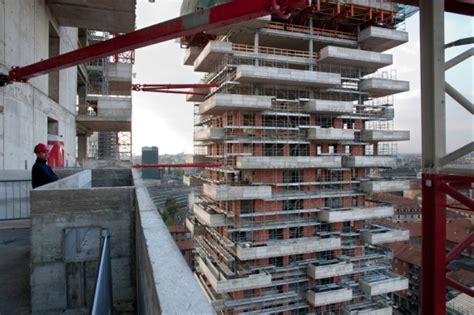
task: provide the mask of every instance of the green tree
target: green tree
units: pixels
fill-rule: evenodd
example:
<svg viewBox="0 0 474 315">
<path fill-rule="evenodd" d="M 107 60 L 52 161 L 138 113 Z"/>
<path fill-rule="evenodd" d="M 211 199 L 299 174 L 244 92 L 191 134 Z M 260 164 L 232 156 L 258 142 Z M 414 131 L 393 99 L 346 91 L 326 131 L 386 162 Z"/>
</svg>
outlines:
<svg viewBox="0 0 474 315">
<path fill-rule="evenodd" d="M 162 217 L 166 225 L 169 226 L 175 225 L 175 217 L 178 211 L 178 206 L 175 197 L 171 197 L 166 199 L 165 204 L 164 211 L 163 209 Z"/>
</svg>

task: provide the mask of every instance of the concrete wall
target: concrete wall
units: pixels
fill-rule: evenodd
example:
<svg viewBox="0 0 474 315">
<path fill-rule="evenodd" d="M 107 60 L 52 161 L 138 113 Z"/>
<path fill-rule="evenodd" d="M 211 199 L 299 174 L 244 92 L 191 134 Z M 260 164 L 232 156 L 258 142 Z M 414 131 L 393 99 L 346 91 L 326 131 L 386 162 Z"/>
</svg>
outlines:
<svg viewBox="0 0 474 315">
<path fill-rule="evenodd" d="M 318 215 L 319 219 L 324 222 L 332 223 L 337 222 L 354 221 L 371 219 L 376 218 L 391 217 L 394 213 L 394 206 L 381 206 L 379 207 L 360 207 L 344 209 L 321 209 Z"/>
<path fill-rule="evenodd" d="M 199 221 L 208 226 L 215 227 L 220 226 L 224 226 L 225 224 L 225 215 L 221 213 L 210 213 L 204 209 L 201 205 L 197 204 L 194 204 L 193 209 L 194 214 Z"/>
<path fill-rule="evenodd" d="M 272 100 L 273 97 L 269 96 L 248 95 L 232 94 L 215 94 L 199 105 L 199 113 L 208 115 L 222 113 L 226 111 L 239 110 L 244 109 L 250 111 L 256 111 L 271 110 Z"/>
<path fill-rule="evenodd" d="M 203 193 L 208 196 L 215 200 L 241 200 L 260 199 L 264 199 L 271 198 L 272 192 L 270 186 L 235 186 L 219 185 L 215 185 L 204 183 L 203 186 Z"/>
<path fill-rule="evenodd" d="M 222 139 L 224 138 L 225 132 L 224 128 L 204 128 L 202 129 L 194 132 L 194 139 L 195 141 L 216 140 Z"/>
<path fill-rule="evenodd" d="M 75 101 L 77 85 L 76 67 L 59 71 L 59 104 L 48 98 L 48 75 L 40 76 L 31 80 L 29 84 L 21 83 L 15 83 L 0 89 L 0 169 L 30 169 L 35 159 L 32 149 L 37 142 L 47 142 L 47 121 L 49 117 L 58 121 L 58 134 L 63 136 L 65 144 L 65 164 L 72 167 L 75 163 Z M 24 66 L 48 58 L 49 25 L 50 21 L 59 35 L 59 53 L 69 51 L 77 47 L 77 29 L 63 27 L 59 27 L 50 14 L 44 0 L 26 0 L 22 1 L 0 1 L 0 73 L 7 73 L 12 66 Z"/>
<path fill-rule="evenodd" d="M 359 279 L 359 286 L 361 290 L 365 293 L 370 296 L 384 294 L 391 292 L 399 291 L 408 289 L 409 283 L 408 279 L 401 277 L 397 277 L 385 279 L 383 280 L 370 282 L 363 279 Z"/>
<path fill-rule="evenodd" d="M 307 300 L 311 305 L 316 306 L 326 305 L 348 301 L 352 300 L 352 290 L 348 288 L 341 288 L 341 289 L 322 292 L 317 292 L 310 290 L 307 295 Z"/>
<path fill-rule="evenodd" d="M 308 135 L 307 139 L 310 140 L 333 141 L 342 140 L 348 140 L 346 141 L 354 140 L 354 130 L 350 129 L 334 128 L 312 128 L 308 130 Z"/>
<path fill-rule="evenodd" d="M 133 187 L 81 188 L 72 188 L 79 178 L 85 179 L 90 175 L 90 171 L 86 171 L 31 191 L 31 275 L 32 309 L 33 313 L 56 314 L 66 309 L 73 309 L 84 312 L 90 304 L 97 271 L 99 235 L 93 236 L 95 232 L 103 228 L 109 229 L 111 234 L 111 253 L 114 305 L 117 310 L 126 310 L 131 308 L 135 300 L 135 279 L 132 268 L 135 249 L 134 244 L 134 224 L 135 196 Z M 77 243 L 77 247 L 65 245 L 69 229 L 80 228 L 88 229 L 81 243 Z M 78 252 L 72 257 L 67 252 Z M 96 242 L 96 247 L 92 246 Z"/>
<path fill-rule="evenodd" d="M 309 264 L 307 273 L 311 278 L 318 279 L 322 279 L 327 278 L 344 275 L 348 274 L 353 272 L 353 264 L 345 262 L 337 262 L 339 263 L 324 265 L 320 265 L 316 266 L 316 265 Z"/>
<path fill-rule="evenodd" d="M 237 157 L 237 164 L 236 168 L 241 169 L 283 169 L 312 168 L 316 167 L 327 168 L 334 168 L 341 167 L 341 157 L 337 156 L 330 156 L 308 157 L 303 156 L 289 157 L 269 157 L 265 156 L 259 157 L 251 156 L 253 157 Z"/>
<path fill-rule="evenodd" d="M 133 169 L 133 178 L 136 189 L 137 218 L 136 223 L 137 274 L 138 306 L 138 314 L 211 314 L 215 313 L 193 275 L 180 251 L 168 230 L 151 199 L 138 171 Z"/>
</svg>

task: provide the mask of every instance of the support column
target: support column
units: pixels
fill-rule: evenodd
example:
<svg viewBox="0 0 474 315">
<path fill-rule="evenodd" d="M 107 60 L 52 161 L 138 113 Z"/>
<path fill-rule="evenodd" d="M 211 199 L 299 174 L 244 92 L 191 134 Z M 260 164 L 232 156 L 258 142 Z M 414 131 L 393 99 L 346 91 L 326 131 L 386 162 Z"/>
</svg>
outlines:
<svg viewBox="0 0 474 315">
<path fill-rule="evenodd" d="M 422 262 L 421 315 L 446 315 L 446 307 L 445 289 L 446 283 L 445 265 L 446 257 L 446 225 L 445 194 L 440 191 L 441 178 L 438 173 L 441 166 L 440 160 L 446 153 L 446 122 L 444 84 L 445 80 L 444 69 L 444 1 L 420 0 L 420 55 L 421 73 L 422 163 L 423 170 L 422 185 Z"/>
<path fill-rule="evenodd" d="M 260 32 L 256 31 L 254 37 L 254 49 L 255 53 L 259 54 L 259 33 Z M 259 66 L 259 61 L 257 58 L 255 61 L 255 66 Z"/>
<path fill-rule="evenodd" d="M 82 163 L 86 158 L 87 160 L 87 135 L 83 134 L 79 135 L 77 135 L 78 139 L 78 159 L 79 163 Z"/>
</svg>

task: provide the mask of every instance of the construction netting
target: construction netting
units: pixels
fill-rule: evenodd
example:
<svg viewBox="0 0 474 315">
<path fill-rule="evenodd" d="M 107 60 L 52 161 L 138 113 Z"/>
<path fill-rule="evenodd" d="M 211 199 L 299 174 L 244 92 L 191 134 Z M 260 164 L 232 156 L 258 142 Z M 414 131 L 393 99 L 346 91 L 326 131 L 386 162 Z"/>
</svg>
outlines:
<svg viewBox="0 0 474 315">
<path fill-rule="evenodd" d="M 230 0 L 184 0 L 181 6 L 181 15 L 185 15 L 196 11 L 201 9 L 205 9 L 213 6 L 232 1 Z"/>
</svg>

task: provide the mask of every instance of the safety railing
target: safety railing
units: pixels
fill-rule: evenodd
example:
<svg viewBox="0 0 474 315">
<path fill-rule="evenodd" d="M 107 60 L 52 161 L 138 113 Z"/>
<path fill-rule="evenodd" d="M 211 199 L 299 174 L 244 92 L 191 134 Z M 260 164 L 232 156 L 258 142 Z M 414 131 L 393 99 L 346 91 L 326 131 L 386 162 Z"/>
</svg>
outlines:
<svg viewBox="0 0 474 315">
<path fill-rule="evenodd" d="M 103 229 L 102 232 L 103 241 L 96 283 L 91 313 L 93 315 L 112 314 L 113 312 L 112 278 L 111 267 L 110 242 L 110 234 L 108 229 Z"/>
<path fill-rule="evenodd" d="M 293 25 L 282 23 L 275 22 L 271 22 L 265 26 L 266 28 L 291 32 L 300 33 L 311 34 L 311 31 L 309 27 L 300 25 Z M 313 28 L 312 33 L 313 35 L 320 36 L 337 38 L 351 40 L 357 40 L 356 35 L 351 33 L 332 30 L 321 29 L 317 28 Z"/>
<path fill-rule="evenodd" d="M 31 179 L 0 179 L 0 220 L 23 219 L 30 217 L 30 201 Z"/>
<path fill-rule="evenodd" d="M 258 49 L 258 53 L 273 55 L 290 57 L 313 58 L 319 58 L 319 53 L 315 53 L 311 56 L 309 52 L 305 51 L 288 49 L 283 49 L 271 47 L 259 46 Z M 255 47 L 250 45 L 238 44 L 233 43 L 232 47 L 233 51 L 253 53 L 256 52 Z"/>
</svg>

